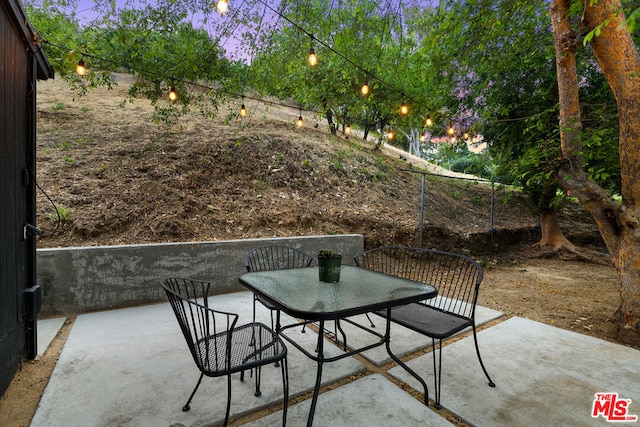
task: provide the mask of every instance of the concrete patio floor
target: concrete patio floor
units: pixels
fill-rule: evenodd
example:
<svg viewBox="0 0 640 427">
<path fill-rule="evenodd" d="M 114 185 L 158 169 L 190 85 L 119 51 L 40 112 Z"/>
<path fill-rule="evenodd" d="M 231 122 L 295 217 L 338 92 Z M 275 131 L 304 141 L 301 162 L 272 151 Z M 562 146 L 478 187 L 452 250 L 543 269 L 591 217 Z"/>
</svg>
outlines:
<svg viewBox="0 0 640 427">
<path fill-rule="evenodd" d="M 499 312 L 478 307 L 478 323 L 494 322 L 478 334 L 483 361 L 497 386 L 490 388 L 478 362 L 471 335 L 454 342 L 443 348 L 442 405 L 454 417 L 466 423 L 481 426 L 584 425 L 602 426 L 609 423 L 604 417 L 593 418 L 591 414 L 595 394 L 599 392 L 618 393 L 619 399 L 631 399 L 627 415 L 640 415 L 640 351 L 521 318 L 503 318 Z M 181 410 L 199 375 L 168 303 L 86 314 L 77 317 L 32 422 L 31 426 L 194 426 L 219 425 L 223 420 L 226 395 L 226 379 L 205 378 L 187 413 Z M 443 415 L 424 405 L 400 386 L 419 389 L 416 381 L 389 359 L 383 347 L 363 353 L 364 358 L 351 357 L 323 366 L 323 385 L 337 383 L 319 396 L 314 426 L 430 426 L 451 425 Z M 236 424 L 271 426 L 281 424 L 282 384 L 279 368 L 264 367 L 262 373 L 262 397 L 255 397 L 252 378 L 240 383 L 239 376 L 234 376 L 231 415 Z M 290 398 L 307 395 L 315 383 L 316 364 L 289 344 Z M 252 296 L 249 291 L 212 297 L 211 306 L 239 313 L 241 322 L 250 321 L 252 314 Z M 431 340 L 393 324 L 392 347 L 399 355 L 420 352 L 429 347 Z M 428 353 L 409 360 L 409 366 L 425 377 L 433 398 L 432 355 Z M 287 426 L 304 426 L 311 401 L 307 398 L 297 403 L 290 403 Z M 40 354 L 65 319 L 48 319 L 39 322 Z M 313 350 L 317 335 L 309 330 L 303 334 L 296 328 L 287 332 Z M 370 342 L 369 338 L 357 329 L 346 328 L 350 346 Z M 260 307 L 259 320 L 269 325 L 269 311 Z M 331 355 L 341 351 L 331 344 L 324 347 Z M 374 316 L 373 320 L 380 330 L 384 325 L 383 320 Z M 616 424 L 640 425 L 640 421 Z"/>
</svg>

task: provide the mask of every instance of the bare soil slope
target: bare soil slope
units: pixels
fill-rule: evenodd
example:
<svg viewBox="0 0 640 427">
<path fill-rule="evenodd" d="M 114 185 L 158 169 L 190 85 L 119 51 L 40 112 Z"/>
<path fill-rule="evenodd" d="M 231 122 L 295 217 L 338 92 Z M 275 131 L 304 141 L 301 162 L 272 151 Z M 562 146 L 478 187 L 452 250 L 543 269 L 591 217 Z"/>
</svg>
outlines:
<svg viewBox="0 0 640 427">
<path fill-rule="evenodd" d="M 66 221 L 51 235 L 41 239 L 40 246 L 100 245 L 338 233 L 363 233 L 368 245 L 417 243 L 421 176 L 405 170 L 422 161 L 401 153 L 373 151 L 373 144 L 355 138 L 331 137 L 320 118 L 307 116 L 304 129 L 294 127 L 297 112 L 270 106 L 248 104 L 252 116 L 244 119 L 228 118 L 224 106 L 215 120 L 189 115 L 170 128 L 152 124 L 152 108 L 146 99 L 120 105 L 126 97 L 127 76 L 120 76 L 121 84 L 114 90 L 99 89 L 75 100 L 63 81 L 40 82 L 38 97 L 38 183 L 66 214 Z M 489 184 L 427 176 L 424 245 L 474 252 L 468 241 L 485 239 L 491 224 L 491 189 Z M 525 198 L 515 190 L 498 186 L 495 194 L 494 221 L 497 236 L 515 234 L 537 227 L 537 219 L 525 205 Z M 38 194 L 39 224 L 45 233 L 54 231 L 56 212 L 42 194 Z M 573 232 L 583 240 L 593 237 L 593 226 L 582 229 L 582 223 L 590 219 L 578 206 L 568 210 Z M 487 251 L 484 242 L 477 250 Z"/>
</svg>

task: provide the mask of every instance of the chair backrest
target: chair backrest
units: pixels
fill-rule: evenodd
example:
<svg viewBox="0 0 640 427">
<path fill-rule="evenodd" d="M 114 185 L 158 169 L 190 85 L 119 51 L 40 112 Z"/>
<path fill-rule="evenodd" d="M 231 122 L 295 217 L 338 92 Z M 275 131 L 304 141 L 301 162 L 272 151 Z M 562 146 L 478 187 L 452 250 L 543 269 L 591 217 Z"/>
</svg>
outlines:
<svg viewBox="0 0 640 427">
<path fill-rule="evenodd" d="M 170 278 L 165 280 L 162 286 L 166 293 L 181 330 L 196 364 L 201 371 L 225 371 L 230 364 L 231 350 L 231 335 L 224 345 L 220 344 L 219 340 L 211 340 L 210 337 L 220 334 L 229 333 L 230 336 L 238 320 L 237 314 L 210 309 L 207 295 L 211 283 L 195 280 Z"/>
<path fill-rule="evenodd" d="M 371 270 L 419 282 L 431 284 L 437 288 L 438 294 L 436 298 L 420 302 L 438 310 L 456 315 L 470 320 L 474 318 L 479 287 L 483 277 L 483 271 L 480 265 L 474 260 L 464 255 L 421 248 L 394 246 L 388 246 L 370 250 L 354 257 L 356 265 Z"/>
<path fill-rule="evenodd" d="M 166 278 L 162 285 L 165 290 L 169 289 L 174 293 L 181 297 L 194 302 L 199 302 L 206 306 L 208 305 L 208 295 L 210 287 L 210 282 L 187 279 L 179 278 Z"/>
<path fill-rule="evenodd" d="M 285 269 L 309 267 L 313 261 L 313 257 L 300 250 L 294 248 L 283 246 L 271 245 L 265 246 L 257 247 L 247 252 L 244 258 L 245 266 L 248 272 L 273 270 L 280 269 Z"/>
</svg>

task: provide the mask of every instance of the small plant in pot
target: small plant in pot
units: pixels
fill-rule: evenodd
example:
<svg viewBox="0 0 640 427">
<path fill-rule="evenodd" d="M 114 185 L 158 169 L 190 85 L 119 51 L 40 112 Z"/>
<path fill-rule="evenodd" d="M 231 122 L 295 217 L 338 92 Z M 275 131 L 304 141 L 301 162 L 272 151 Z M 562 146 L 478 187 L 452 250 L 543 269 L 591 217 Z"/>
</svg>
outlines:
<svg viewBox="0 0 640 427">
<path fill-rule="evenodd" d="M 342 255 L 327 249 L 321 249 L 318 254 L 319 278 L 320 281 L 328 283 L 334 283 L 339 282 Z"/>
</svg>

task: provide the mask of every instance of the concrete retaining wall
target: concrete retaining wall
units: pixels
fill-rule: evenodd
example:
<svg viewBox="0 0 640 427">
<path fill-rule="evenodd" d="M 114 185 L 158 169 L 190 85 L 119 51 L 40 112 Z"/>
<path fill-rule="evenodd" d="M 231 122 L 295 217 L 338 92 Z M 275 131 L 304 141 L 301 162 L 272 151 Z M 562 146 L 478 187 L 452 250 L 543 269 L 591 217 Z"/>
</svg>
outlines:
<svg viewBox="0 0 640 427">
<path fill-rule="evenodd" d="M 160 281 L 167 277 L 181 277 L 206 280 L 212 282 L 212 294 L 227 293 L 245 289 L 238 283 L 238 276 L 245 271 L 243 260 L 244 254 L 254 247 L 271 244 L 295 247 L 315 256 L 320 248 L 328 248 L 343 254 L 343 263 L 353 265 L 353 256 L 363 251 L 364 239 L 362 235 L 336 235 L 332 236 L 318 236 L 183 243 L 42 249 L 37 250 L 37 279 L 43 290 L 41 317 L 70 314 L 137 305 L 166 300 L 159 285 Z"/>
</svg>

